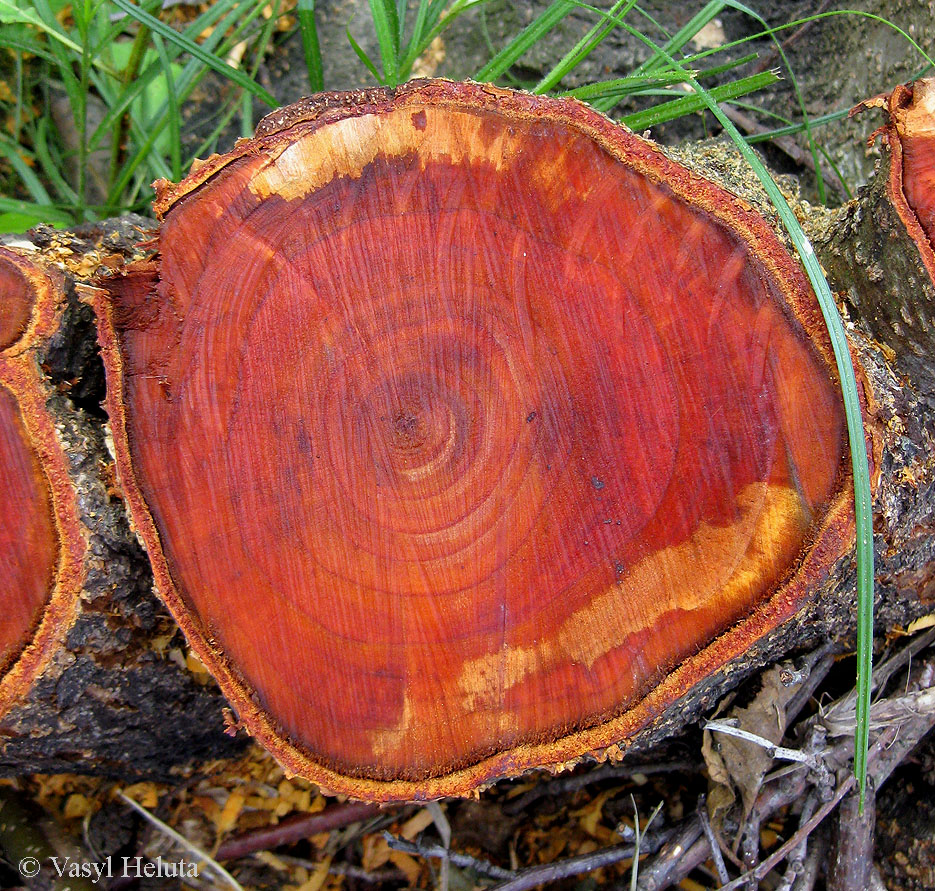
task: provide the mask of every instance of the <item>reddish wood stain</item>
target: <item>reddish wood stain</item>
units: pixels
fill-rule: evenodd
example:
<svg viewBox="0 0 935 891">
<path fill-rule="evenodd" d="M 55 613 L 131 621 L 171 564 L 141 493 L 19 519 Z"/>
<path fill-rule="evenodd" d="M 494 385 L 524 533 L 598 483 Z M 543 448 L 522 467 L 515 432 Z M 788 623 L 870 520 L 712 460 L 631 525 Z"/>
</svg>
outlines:
<svg viewBox="0 0 935 891">
<path fill-rule="evenodd" d="M 5 349 L 19 339 L 28 325 L 34 302 L 34 294 L 23 274 L 12 264 L 4 262 L 0 259 L 0 350 Z"/>
<path fill-rule="evenodd" d="M 895 105 L 891 104 L 891 110 L 902 147 L 902 184 L 906 199 L 927 237 L 930 246 L 935 250 L 935 78 L 917 81 L 910 92 L 904 88 L 893 94 Z"/>
<path fill-rule="evenodd" d="M 0 667 L 5 667 L 20 651 L 30 637 L 50 596 L 57 559 L 58 547 L 47 482 L 23 424 L 17 403 L 8 390 L 0 383 L 0 612 L 4 616 L 0 628 Z"/>
<path fill-rule="evenodd" d="M 74 496 L 53 421 L 45 406 L 50 393 L 41 373 L 39 349 L 57 327 L 56 310 L 61 293 L 61 277 L 40 267 L 25 253 L 0 246 L 0 615 L 0 717 L 27 691 L 68 625 L 68 612 L 81 589 L 85 540 L 78 526 Z"/>
<path fill-rule="evenodd" d="M 498 756 L 497 772 L 533 763 L 518 748 L 565 737 L 623 714 L 667 675 L 772 596 L 799 570 L 845 480 L 843 412 L 813 299 L 774 236 L 737 201 L 691 176 L 643 142 L 575 104 L 506 96 L 495 108 L 476 86 L 432 85 L 303 121 L 221 159 L 160 199 L 167 211 L 157 261 L 111 283 L 103 333 L 118 446 L 139 517 L 170 604 L 257 733 L 305 753 L 289 766 L 340 789 L 342 776 L 364 778 L 352 792 L 386 798 L 369 781 L 408 779 L 407 794 L 425 794 L 417 783 Z"/>
</svg>

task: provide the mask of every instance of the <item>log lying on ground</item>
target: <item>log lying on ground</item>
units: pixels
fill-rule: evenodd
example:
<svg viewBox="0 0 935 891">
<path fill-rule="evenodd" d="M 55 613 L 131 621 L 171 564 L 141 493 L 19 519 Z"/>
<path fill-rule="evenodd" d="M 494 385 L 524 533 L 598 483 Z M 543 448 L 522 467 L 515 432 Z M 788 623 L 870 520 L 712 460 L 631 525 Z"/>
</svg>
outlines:
<svg viewBox="0 0 935 891">
<path fill-rule="evenodd" d="M 86 352 L 94 330 L 87 307 L 80 306 L 69 278 L 32 252 L 0 248 L 0 613 L 0 776 L 39 771 L 81 771 L 129 778 L 169 776 L 172 767 L 205 756 L 231 752 L 236 746 L 223 734 L 222 699 L 212 686 L 203 686 L 187 671 L 156 651 L 160 644 L 168 650 L 174 633 L 170 619 L 152 595 L 152 578 L 144 555 L 132 535 L 121 503 L 115 496 L 113 463 L 105 448 L 102 423 L 76 408 L 70 399 L 93 381 L 99 361 Z"/>
<path fill-rule="evenodd" d="M 820 250 L 821 261 L 831 277 L 846 284 L 847 297 L 857 315 L 867 325 L 873 337 L 891 349 L 894 363 L 929 401 L 935 400 L 935 285 L 935 79 L 928 79 L 909 86 L 900 86 L 887 97 L 866 102 L 857 108 L 885 105 L 890 121 L 875 134 L 882 135 L 884 151 L 881 167 L 860 200 L 849 205 Z"/>
<path fill-rule="evenodd" d="M 275 113 L 232 152 L 201 164 L 177 187 L 161 182 L 156 208 L 163 221 L 155 258 L 129 267 L 95 296 L 120 478 L 164 599 L 250 730 L 289 770 L 356 797 L 384 800 L 463 794 L 499 776 L 592 754 L 619 755 L 621 741 L 663 731 L 726 685 L 735 657 L 758 659 L 797 638 L 786 621 L 818 593 L 832 597 L 801 637 L 847 627 L 853 499 L 842 409 L 829 341 L 808 283 L 773 231 L 750 206 L 666 158 L 660 151 L 579 104 L 468 84 L 416 82 L 395 90 L 323 95 Z"/>
</svg>

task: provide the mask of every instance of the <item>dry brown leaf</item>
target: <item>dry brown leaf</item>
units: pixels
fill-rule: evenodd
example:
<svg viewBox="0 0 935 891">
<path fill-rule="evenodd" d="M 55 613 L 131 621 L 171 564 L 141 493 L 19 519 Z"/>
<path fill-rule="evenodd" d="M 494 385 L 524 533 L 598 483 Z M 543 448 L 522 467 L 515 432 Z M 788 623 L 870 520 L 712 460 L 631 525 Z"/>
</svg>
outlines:
<svg viewBox="0 0 935 891">
<path fill-rule="evenodd" d="M 434 820 L 432 813 L 427 809 L 422 809 L 402 825 L 399 834 L 402 838 L 411 841 L 420 833 L 433 824 Z"/>
<path fill-rule="evenodd" d="M 422 865 L 411 856 L 401 851 L 391 851 L 389 857 L 390 862 L 404 873 L 410 886 L 415 886 L 419 880 L 422 870 Z"/>
<path fill-rule="evenodd" d="M 222 809 L 215 819 L 215 825 L 219 833 L 222 834 L 229 832 L 236 825 L 245 804 L 246 798 L 241 792 L 233 792 L 228 797 Z"/>
<path fill-rule="evenodd" d="M 702 750 L 711 782 L 708 800 L 709 813 L 715 825 L 719 825 L 725 810 L 732 803 L 735 793 L 739 793 L 743 804 L 745 815 L 749 813 L 759 792 L 763 778 L 773 764 L 773 758 L 763 746 L 722 733 L 705 730 Z M 788 703 L 798 690 L 801 682 L 785 685 L 780 678 L 784 675 L 784 666 L 775 665 L 761 675 L 761 688 L 748 707 L 731 709 L 725 717 L 735 720 L 739 728 L 764 738 L 775 744 L 780 744 L 786 731 L 785 711 Z"/>
<path fill-rule="evenodd" d="M 332 856 L 328 855 L 318 864 L 307 880 L 299 887 L 298 891 L 320 891 L 328 878 L 330 865 L 332 860 Z"/>
</svg>

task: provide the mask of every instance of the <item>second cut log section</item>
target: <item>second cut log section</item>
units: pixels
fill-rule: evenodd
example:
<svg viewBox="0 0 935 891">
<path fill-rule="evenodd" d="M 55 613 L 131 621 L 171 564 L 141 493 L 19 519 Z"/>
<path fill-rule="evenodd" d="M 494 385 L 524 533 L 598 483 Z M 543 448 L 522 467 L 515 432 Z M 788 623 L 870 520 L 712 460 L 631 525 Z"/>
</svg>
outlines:
<svg viewBox="0 0 935 891">
<path fill-rule="evenodd" d="M 327 95 L 270 115 L 253 139 L 203 164 L 178 186 L 162 185 L 156 210 L 164 217 L 155 260 L 128 268 L 97 300 L 119 470 L 133 516 L 153 560 L 159 591 L 249 728 L 289 768 L 333 790 L 378 800 L 461 794 L 500 775 L 605 749 L 638 731 L 696 683 L 791 616 L 852 542 L 851 493 L 843 412 L 830 346 L 808 283 L 766 223 L 746 205 L 582 105 L 468 84 L 415 82 L 397 90 Z"/>
</svg>

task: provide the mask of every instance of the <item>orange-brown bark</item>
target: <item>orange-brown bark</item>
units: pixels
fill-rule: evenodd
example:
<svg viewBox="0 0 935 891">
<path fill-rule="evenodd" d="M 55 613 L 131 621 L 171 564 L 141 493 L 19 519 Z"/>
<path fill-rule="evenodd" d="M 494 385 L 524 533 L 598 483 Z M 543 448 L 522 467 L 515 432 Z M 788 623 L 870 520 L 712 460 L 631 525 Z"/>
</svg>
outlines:
<svg viewBox="0 0 935 891">
<path fill-rule="evenodd" d="M 894 363 L 926 400 L 935 404 L 935 371 L 930 360 L 935 351 L 935 78 L 899 86 L 890 95 L 874 97 L 853 109 L 852 114 L 867 108 L 885 107 L 889 120 L 871 138 L 882 135 L 882 162 L 874 178 L 854 201 L 845 206 L 818 241 L 819 258 L 836 288 L 843 294 L 876 340 L 891 349 Z"/>
<path fill-rule="evenodd" d="M 79 528 L 73 492 L 67 481 L 66 459 L 54 429 L 54 421 L 45 410 L 45 395 L 36 358 L 36 349 L 53 331 L 55 307 L 61 287 L 61 276 L 38 266 L 24 254 L 0 247 L 0 473 L 0 611 L 4 617 L 0 630 L 0 717 L 28 690 L 66 628 L 62 626 L 80 591 L 83 577 L 81 561 L 86 545 Z"/>
<path fill-rule="evenodd" d="M 333 789 L 376 800 L 462 793 L 498 775 L 605 749 L 639 729 L 692 686 L 791 615 L 851 541 L 844 425 L 830 348 L 807 282 L 768 226 L 747 206 L 582 105 L 467 84 L 418 82 L 397 90 L 325 96 L 274 114 L 230 154 L 208 160 L 177 186 L 161 184 L 159 256 L 110 281 L 97 301 L 120 476 L 166 601 L 247 725 L 289 768 Z"/>
<path fill-rule="evenodd" d="M 909 206 L 926 236 L 930 248 L 935 249 L 935 77 L 916 82 L 911 89 L 904 87 L 898 89 L 891 95 L 889 103 L 892 123 L 898 137 L 902 158 L 902 165 L 899 173 L 903 191 Z"/>
<path fill-rule="evenodd" d="M 935 282 L 935 77 L 897 87 L 885 100 L 890 123 L 881 129 L 891 157 L 889 168 L 889 196 L 909 234 L 915 242 L 931 280 Z"/>
</svg>

